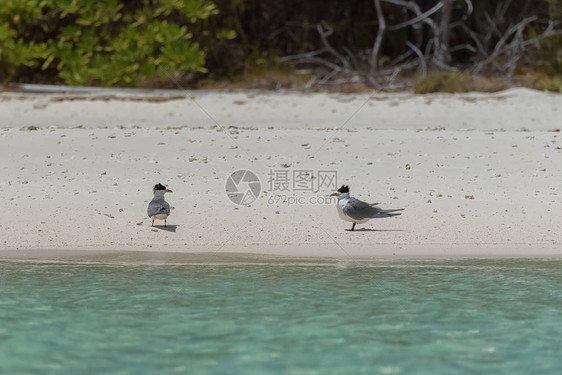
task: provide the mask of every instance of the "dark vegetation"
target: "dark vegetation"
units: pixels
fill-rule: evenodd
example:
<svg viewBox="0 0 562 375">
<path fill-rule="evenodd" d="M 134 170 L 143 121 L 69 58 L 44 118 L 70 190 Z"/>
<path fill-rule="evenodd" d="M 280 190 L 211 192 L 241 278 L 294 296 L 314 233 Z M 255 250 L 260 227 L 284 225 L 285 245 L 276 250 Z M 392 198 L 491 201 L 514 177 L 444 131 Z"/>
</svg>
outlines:
<svg viewBox="0 0 562 375">
<path fill-rule="evenodd" d="M 76 85 L 227 88 L 232 87 L 360 90 L 365 88 L 398 89 L 413 87 L 418 92 L 496 91 L 515 84 L 560 92 L 562 69 L 562 0 L 350 0 L 344 1 L 300 0 L 104 0 L 94 1 L 62 0 L 0 0 L 0 80 L 5 83 L 16 82 L 60 83 Z"/>
</svg>

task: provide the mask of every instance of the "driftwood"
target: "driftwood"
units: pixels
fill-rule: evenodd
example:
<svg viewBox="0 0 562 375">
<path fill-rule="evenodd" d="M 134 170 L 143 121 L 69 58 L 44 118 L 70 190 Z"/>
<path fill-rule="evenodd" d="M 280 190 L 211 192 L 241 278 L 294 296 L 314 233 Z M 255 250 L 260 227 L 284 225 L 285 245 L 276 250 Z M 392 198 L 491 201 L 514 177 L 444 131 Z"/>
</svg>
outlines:
<svg viewBox="0 0 562 375">
<path fill-rule="evenodd" d="M 487 28 L 482 32 L 471 29 L 468 22 L 475 9 L 471 0 L 440 0 L 424 12 L 414 0 L 373 0 L 373 5 L 377 18 L 373 44 L 369 51 L 352 51 L 351 47 L 344 46 L 339 50 L 330 43 L 330 37 L 335 31 L 325 22 L 315 25 L 322 45 L 318 49 L 310 52 L 282 57 L 280 61 L 324 68 L 324 72 L 310 80 L 309 85 L 321 85 L 357 81 L 359 76 L 368 85 L 378 87 L 393 81 L 402 70 L 418 69 L 423 75 L 431 68 L 456 70 L 454 53 L 470 54 L 471 66 L 461 66 L 475 74 L 480 74 L 485 71 L 510 76 L 523 56 L 542 39 L 562 33 L 556 22 L 541 20 L 534 16 L 524 18 L 514 24 L 506 25 L 505 16 L 513 0 L 499 1 L 493 16 L 483 11 Z M 404 52 L 392 58 L 383 55 L 386 37 L 394 32 L 403 32 L 410 29 L 407 35 L 413 36 L 405 41 Z M 390 25 L 384 11 L 393 7 L 399 7 L 411 17 L 405 21 Z M 543 24 L 543 31 L 535 37 L 526 39 L 525 31 L 531 24 L 539 29 Z"/>
</svg>

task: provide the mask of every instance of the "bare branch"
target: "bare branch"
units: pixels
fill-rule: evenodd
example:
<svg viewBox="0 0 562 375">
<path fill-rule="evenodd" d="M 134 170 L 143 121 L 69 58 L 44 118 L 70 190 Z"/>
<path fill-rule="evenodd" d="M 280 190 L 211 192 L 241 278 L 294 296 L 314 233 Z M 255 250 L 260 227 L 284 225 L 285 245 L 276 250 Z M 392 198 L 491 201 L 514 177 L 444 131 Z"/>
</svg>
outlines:
<svg viewBox="0 0 562 375">
<path fill-rule="evenodd" d="M 392 59 L 391 65 L 395 65 L 403 61 L 409 57 L 413 54 L 413 52 L 412 50 L 408 50 L 402 54 L 393 60 Z"/>
<path fill-rule="evenodd" d="M 453 4 L 453 0 L 443 0 L 439 3 L 443 5 L 442 6 L 441 22 L 439 36 L 439 44 L 435 55 L 435 59 L 444 64 L 449 64 L 451 59 L 449 48 L 450 39 L 449 35 Z"/>
<path fill-rule="evenodd" d="M 316 26 L 320 41 L 318 50 L 282 57 L 278 61 L 296 64 L 309 64 L 320 67 L 308 82 L 307 87 L 314 85 L 330 85 L 349 82 L 355 82 L 362 77 L 366 83 L 378 88 L 382 88 L 392 84 L 401 71 L 413 69 L 417 69 L 425 75 L 431 66 L 453 71 L 459 67 L 452 64 L 451 59 L 452 52 L 464 51 L 463 59 L 468 53 L 472 73 L 478 74 L 485 68 L 504 74 L 512 74 L 518 63 L 528 50 L 543 39 L 550 36 L 562 34 L 558 23 L 550 22 L 541 34 L 525 40 L 525 30 L 529 24 L 539 20 L 536 16 L 518 19 L 509 25 L 507 20 L 513 20 L 515 15 L 505 16 L 514 0 L 499 0 L 492 16 L 483 11 L 483 23 L 474 14 L 474 0 L 463 0 L 459 7 L 452 11 L 456 0 L 435 0 L 431 8 L 424 13 L 415 0 L 373 0 L 377 16 L 376 24 L 377 30 L 371 50 L 364 50 L 357 46 L 332 45 L 330 36 L 334 34 L 333 28 L 323 21 Z M 391 60 L 383 65 L 382 60 L 383 48 L 393 31 L 408 29 L 400 35 L 407 36 L 402 49 L 389 56 Z M 407 14 L 406 21 L 393 25 L 386 24 L 391 18 L 383 12 L 389 12 L 394 6 L 400 7 L 390 14 L 399 15 L 401 11 Z M 295 25 L 310 29 L 311 25 Z M 278 29 L 290 32 L 289 27 Z M 278 35 L 282 31 L 275 30 L 274 35 Z"/>
<path fill-rule="evenodd" d="M 291 62 L 297 64 L 301 64 L 305 63 L 322 65 L 328 68 L 333 70 L 337 69 L 342 70 L 342 68 L 336 64 L 333 63 L 326 59 L 321 58 L 317 57 L 320 51 L 314 51 L 310 53 L 304 54 L 286 56 L 277 60 L 283 62 Z"/>
<path fill-rule="evenodd" d="M 488 46 L 492 33 L 496 27 L 495 25 L 503 23 L 505 15 L 511 4 L 512 0 L 508 0 L 504 2 L 506 3 L 498 2 L 494 16 L 492 20 L 493 25 L 483 39 L 481 43 L 485 46 Z M 489 17 L 486 11 L 485 16 Z M 501 33 L 498 33 L 498 36 L 501 37 Z"/>
<path fill-rule="evenodd" d="M 549 21 L 549 24 L 543 33 L 537 36 L 527 40 L 522 43 L 522 46 L 525 47 L 530 46 L 528 45 L 534 44 L 545 38 L 556 35 L 561 35 L 562 31 L 559 30 L 557 31 L 553 29 L 559 24 L 556 22 Z"/>
<path fill-rule="evenodd" d="M 455 46 L 450 48 L 450 52 L 454 52 L 462 50 L 467 50 L 473 53 L 475 53 L 479 51 L 473 46 L 467 43 L 465 44 L 463 44 Z"/>
<path fill-rule="evenodd" d="M 295 60 L 306 59 L 312 57 L 314 57 L 323 53 L 327 50 L 323 48 L 318 50 L 300 54 L 290 55 L 282 57 L 278 59 L 281 62 L 286 62 Z"/>
<path fill-rule="evenodd" d="M 415 24 L 425 20 L 431 16 L 433 14 L 443 7 L 443 2 L 440 2 L 437 4 L 432 8 L 426 12 L 410 20 L 396 25 L 390 26 L 387 28 L 392 31 L 407 27 Z M 392 2 L 392 0 L 386 0 L 384 1 Z"/>
<path fill-rule="evenodd" d="M 492 53 L 484 60 L 478 63 L 473 70 L 475 74 L 478 73 L 487 65 L 493 61 L 502 53 L 507 49 L 514 46 L 509 46 L 505 49 L 504 46 L 507 42 L 508 39 L 518 32 L 521 33 L 526 25 L 531 22 L 535 21 L 538 17 L 534 16 L 526 18 L 515 25 L 509 28 L 499 41 L 497 43 Z"/>
<path fill-rule="evenodd" d="M 318 81 L 319 84 L 323 84 L 327 83 L 330 79 L 339 73 L 340 73 L 341 70 L 337 69 L 333 69 L 330 73 L 327 74 Z"/>
<path fill-rule="evenodd" d="M 469 36 L 475 43 L 481 55 L 487 57 L 488 55 L 487 51 L 484 48 L 477 34 L 472 30 L 465 24 L 462 22 L 458 23 L 461 27 Z"/>
<path fill-rule="evenodd" d="M 497 20 L 501 22 L 503 22 L 506 13 L 511 4 L 512 0 L 507 0 L 504 4 L 504 5 L 500 10 L 498 14 Z M 501 2 L 497 4 L 499 5 L 497 6 L 501 6 Z"/>
<path fill-rule="evenodd" d="M 426 56 L 429 56 L 431 49 L 439 45 L 439 29 L 437 25 L 429 16 L 425 17 L 418 5 L 414 1 L 394 0 L 383 0 L 385 2 L 404 7 L 416 14 L 416 19 L 420 19 L 419 22 L 412 25 L 413 26 L 417 25 L 421 22 L 425 23 L 430 27 L 433 32 L 433 36 L 428 42 L 426 46 Z M 411 22 L 411 20 L 406 22 Z M 393 26 L 396 27 L 397 25 Z"/>
<path fill-rule="evenodd" d="M 484 15 L 485 17 L 490 26 L 490 31 L 494 33 L 499 37 L 502 37 L 502 35 L 500 31 L 499 31 L 495 22 L 485 10 Z"/>
<path fill-rule="evenodd" d="M 381 5 L 380 0 L 374 0 L 374 4 L 376 9 L 378 20 L 378 25 L 379 23 L 377 35 L 373 46 L 369 63 L 369 76 L 372 76 L 372 71 L 378 68 L 378 57 L 382 43 L 383 38 L 386 30 L 386 24 Z"/>
<path fill-rule="evenodd" d="M 328 42 L 327 37 L 333 34 L 333 30 L 328 24 L 323 21 L 322 23 L 317 25 L 317 30 L 320 35 L 322 41 L 326 50 L 336 57 L 337 59 L 341 61 L 345 69 L 349 69 L 350 66 L 348 61 L 332 47 L 330 43 Z"/>
<path fill-rule="evenodd" d="M 424 78 L 427 74 L 427 65 L 426 60 L 424 56 L 420 50 L 414 45 L 411 42 L 407 41 L 406 43 L 409 48 L 411 48 L 418 57 L 421 65 L 422 71 Z"/>
<path fill-rule="evenodd" d="M 343 49 L 347 55 L 348 55 L 351 62 L 351 63 L 356 70 L 360 69 L 360 66 L 355 55 L 354 55 L 348 47 L 344 46 L 343 45 Z"/>
<path fill-rule="evenodd" d="M 384 76 L 394 74 L 397 69 L 400 71 L 410 69 L 418 65 L 418 61 L 417 59 L 405 63 L 398 66 L 383 70 L 379 70 L 379 75 Z"/>
<path fill-rule="evenodd" d="M 457 71 L 458 69 L 445 63 L 439 59 L 435 58 L 434 58 L 430 61 L 438 67 L 445 70 L 450 71 Z"/>
<path fill-rule="evenodd" d="M 314 85 L 316 84 L 318 80 L 316 76 L 313 75 L 310 79 L 306 84 L 305 86 L 308 90 L 309 89 Z"/>
<path fill-rule="evenodd" d="M 471 15 L 473 12 L 473 5 L 471 0 L 464 0 L 467 6 L 467 15 Z"/>
</svg>

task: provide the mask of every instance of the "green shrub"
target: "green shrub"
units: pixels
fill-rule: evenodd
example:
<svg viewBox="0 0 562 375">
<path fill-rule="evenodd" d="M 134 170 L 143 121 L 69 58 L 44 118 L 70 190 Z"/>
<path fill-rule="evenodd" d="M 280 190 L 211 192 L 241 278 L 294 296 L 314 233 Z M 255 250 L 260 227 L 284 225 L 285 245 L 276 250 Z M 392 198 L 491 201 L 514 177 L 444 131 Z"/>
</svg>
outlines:
<svg viewBox="0 0 562 375">
<path fill-rule="evenodd" d="M 555 20 L 562 21 L 562 2 L 559 1 L 561 0 L 546 0 L 549 5 L 549 14 L 551 19 Z"/>
<path fill-rule="evenodd" d="M 470 75 L 466 73 L 456 72 L 449 72 L 436 71 L 427 73 L 427 76 L 417 75 L 414 82 L 414 92 L 418 94 L 437 93 L 435 92 L 448 93 L 461 93 L 474 91 L 481 92 L 496 92 L 507 89 L 510 85 L 503 79 L 498 77 L 496 78 Z"/>
<path fill-rule="evenodd" d="M 192 41 L 187 25 L 217 13 L 215 5 L 210 0 L 140 0 L 136 1 L 112 0 L 82 1 L 76 0 L 0 0 L 0 79 L 10 79 L 26 68 L 54 69 L 67 85 L 136 86 L 140 80 L 175 75 L 182 71 L 204 72 L 205 54 L 197 43 Z"/>
<path fill-rule="evenodd" d="M 417 76 L 414 82 L 414 92 L 418 94 L 423 94 L 439 92 L 449 93 L 464 92 L 472 91 L 470 80 L 464 75 L 457 72 L 446 72 L 436 71 L 434 72 L 429 72 L 426 76 L 420 75 Z"/>
<path fill-rule="evenodd" d="M 554 76 L 542 75 L 536 80 L 535 87 L 536 89 L 544 91 L 549 91 L 553 92 L 560 93 L 562 89 L 562 80 L 558 77 Z"/>
</svg>

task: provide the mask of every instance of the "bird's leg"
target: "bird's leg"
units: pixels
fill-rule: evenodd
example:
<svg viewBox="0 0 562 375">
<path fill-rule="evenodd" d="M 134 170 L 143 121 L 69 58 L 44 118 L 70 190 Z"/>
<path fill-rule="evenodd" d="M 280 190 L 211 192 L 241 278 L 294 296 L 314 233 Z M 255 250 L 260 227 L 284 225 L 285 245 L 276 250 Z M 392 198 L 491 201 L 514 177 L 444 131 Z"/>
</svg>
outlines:
<svg viewBox="0 0 562 375">
<path fill-rule="evenodd" d="M 154 225 L 154 218 L 153 216 L 152 223 L 152 228 Z"/>
<path fill-rule="evenodd" d="M 355 231 L 354 230 L 356 224 L 355 221 L 352 225 L 351 231 Z"/>
<path fill-rule="evenodd" d="M 167 221 L 165 218 L 165 223 L 164 227 L 167 227 Z"/>
</svg>

